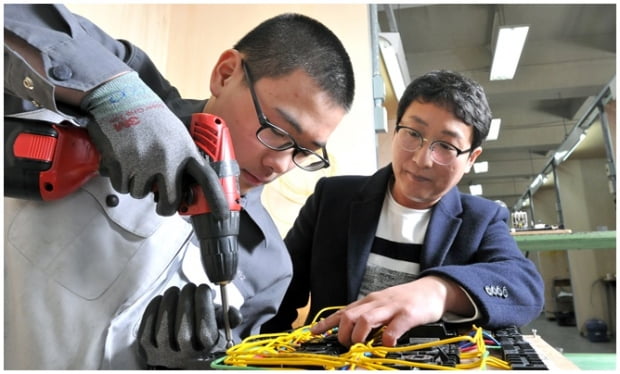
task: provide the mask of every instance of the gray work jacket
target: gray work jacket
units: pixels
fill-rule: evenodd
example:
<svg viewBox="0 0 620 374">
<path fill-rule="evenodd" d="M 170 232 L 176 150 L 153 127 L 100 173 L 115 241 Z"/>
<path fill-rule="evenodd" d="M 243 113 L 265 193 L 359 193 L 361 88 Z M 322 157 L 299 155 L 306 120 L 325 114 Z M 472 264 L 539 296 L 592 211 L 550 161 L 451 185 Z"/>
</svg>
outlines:
<svg viewBox="0 0 620 374">
<path fill-rule="evenodd" d="M 135 337 L 143 311 L 150 300 L 172 285 L 181 286 L 188 281 L 199 283 L 206 282 L 189 222 L 180 216 L 162 217 L 156 214 L 152 195 L 138 200 L 115 192 L 106 177 L 96 177 L 74 194 L 55 202 L 38 202 L 4 198 L 4 229 L 5 291 L 4 352 L 5 369 L 84 369 L 115 368 L 128 369 L 144 367 L 137 353 Z M 13 32 L 41 51 L 47 76 L 39 76 L 25 60 L 5 45 L 5 114 L 28 112 L 38 119 L 52 114 L 81 126 L 88 126 L 89 118 L 77 109 L 54 101 L 54 84 L 88 91 L 119 71 L 136 70 L 142 78 L 187 125 L 192 113 L 201 111 L 206 101 L 181 99 L 177 90 L 165 80 L 145 53 L 130 43 L 113 39 L 87 20 L 71 14 L 63 5 L 4 5 L 5 32 Z M 261 188 L 249 192 L 243 199 L 239 240 L 239 265 L 236 279 L 228 286 L 233 305 L 239 308 L 245 320 L 234 332 L 234 340 L 259 332 L 260 325 L 274 315 L 291 278 L 291 262 L 277 228 L 261 202 Z"/>
</svg>

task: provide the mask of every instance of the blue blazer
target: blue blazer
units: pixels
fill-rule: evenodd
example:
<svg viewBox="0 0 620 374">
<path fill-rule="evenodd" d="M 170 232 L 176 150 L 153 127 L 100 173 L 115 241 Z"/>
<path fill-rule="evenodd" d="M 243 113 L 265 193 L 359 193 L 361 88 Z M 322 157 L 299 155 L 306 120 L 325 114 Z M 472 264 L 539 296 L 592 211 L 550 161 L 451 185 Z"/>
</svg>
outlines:
<svg viewBox="0 0 620 374">
<path fill-rule="evenodd" d="M 371 176 L 339 176 L 320 179 L 285 239 L 293 264 L 293 278 L 277 314 L 262 327 L 263 333 L 288 330 L 297 317 L 297 309 L 306 305 L 310 296 L 310 306 L 307 323 L 324 307 L 345 305 L 357 299 L 369 254 L 374 240 L 379 218 L 389 181 L 393 178 L 392 166 L 388 165 Z M 509 211 L 491 200 L 460 193 L 455 186 L 434 206 L 424 242 L 420 262 L 420 277 L 433 274 L 452 279 L 463 287 L 473 299 L 481 312 L 481 318 L 474 323 L 490 329 L 512 325 L 523 326 L 541 314 L 544 301 L 544 283 L 534 264 L 524 256 L 510 234 L 507 222 Z"/>
</svg>

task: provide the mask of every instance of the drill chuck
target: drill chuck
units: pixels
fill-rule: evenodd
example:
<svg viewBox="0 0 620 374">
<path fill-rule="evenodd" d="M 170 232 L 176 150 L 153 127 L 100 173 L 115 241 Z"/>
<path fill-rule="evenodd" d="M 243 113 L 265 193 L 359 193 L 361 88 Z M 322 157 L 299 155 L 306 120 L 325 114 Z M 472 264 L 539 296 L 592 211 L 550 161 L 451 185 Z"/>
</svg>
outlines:
<svg viewBox="0 0 620 374">
<path fill-rule="evenodd" d="M 230 211 L 228 217 L 222 220 L 218 219 L 211 213 L 207 213 L 191 216 L 192 223 L 197 237 L 199 240 L 202 263 L 209 280 L 213 283 L 218 285 L 225 284 L 233 279 L 236 272 L 238 260 L 237 254 L 238 248 L 239 217 L 240 211 Z"/>
</svg>

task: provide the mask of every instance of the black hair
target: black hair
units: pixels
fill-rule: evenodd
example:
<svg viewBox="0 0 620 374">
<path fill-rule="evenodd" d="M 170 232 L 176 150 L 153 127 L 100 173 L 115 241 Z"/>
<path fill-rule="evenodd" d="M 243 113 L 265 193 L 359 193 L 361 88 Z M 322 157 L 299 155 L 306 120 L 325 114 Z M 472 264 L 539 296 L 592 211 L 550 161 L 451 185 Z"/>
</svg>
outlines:
<svg viewBox="0 0 620 374">
<path fill-rule="evenodd" d="M 257 80 L 263 77 L 277 77 L 289 74 L 298 69 L 303 69 L 334 102 L 348 111 L 352 103 L 355 89 L 353 70 L 349 56 L 341 42 L 335 34 L 320 22 L 304 15 L 292 13 L 285 13 L 266 20 L 252 30 L 236 43 L 234 48 L 244 54 L 244 60 L 251 70 L 253 79 Z"/>
<path fill-rule="evenodd" d="M 437 70 L 425 74 L 412 81 L 405 90 L 399 102 L 397 112 L 397 123 L 400 123 L 405 111 L 413 101 L 419 101 L 425 103 L 433 103 L 441 106 L 452 112 L 454 116 L 473 128 L 473 135 L 472 148 L 479 147 L 488 136 L 492 115 L 484 90 L 480 84 L 473 80 L 458 73 L 445 70 Z"/>
</svg>

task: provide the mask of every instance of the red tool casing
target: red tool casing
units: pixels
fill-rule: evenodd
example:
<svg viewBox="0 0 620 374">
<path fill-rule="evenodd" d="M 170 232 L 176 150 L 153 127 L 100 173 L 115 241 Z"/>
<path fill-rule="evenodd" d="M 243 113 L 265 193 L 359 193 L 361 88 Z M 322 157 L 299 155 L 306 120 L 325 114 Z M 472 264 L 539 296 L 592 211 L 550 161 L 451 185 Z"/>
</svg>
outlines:
<svg viewBox="0 0 620 374">
<path fill-rule="evenodd" d="M 4 154 L 5 176 L 5 196 L 48 201 L 59 199 L 68 195 L 84 184 L 98 172 L 100 158 L 99 154 L 90 140 L 86 130 L 72 125 L 60 125 L 47 122 L 5 117 L 4 129 L 5 133 L 5 150 Z"/>
</svg>

